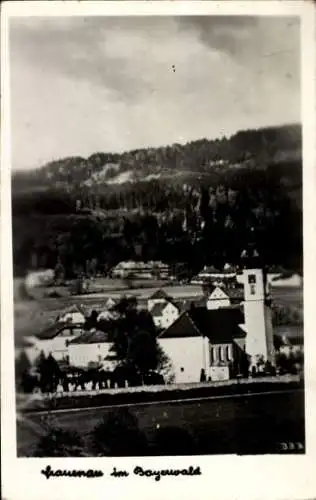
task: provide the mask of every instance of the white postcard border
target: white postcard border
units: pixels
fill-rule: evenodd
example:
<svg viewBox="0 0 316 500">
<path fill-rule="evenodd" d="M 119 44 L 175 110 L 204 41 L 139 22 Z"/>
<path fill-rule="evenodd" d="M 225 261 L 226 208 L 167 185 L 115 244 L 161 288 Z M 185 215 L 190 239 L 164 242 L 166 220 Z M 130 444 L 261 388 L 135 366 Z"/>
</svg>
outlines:
<svg viewBox="0 0 316 500">
<path fill-rule="evenodd" d="M 315 11 L 312 2 L 281 1 L 253 2 L 145 1 L 89 2 L 7 2 L 2 5 L 1 54 L 2 69 L 1 76 L 2 109 L 1 150 L 1 323 L 2 327 L 1 352 L 2 478 L 3 498 L 7 500 L 83 498 L 127 498 L 133 496 L 155 499 L 180 497 L 181 499 L 206 498 L 276 499 L 280 498 L 295 499 L 315 497 L 316 489 L 315 463 L 316 459 L 316 379 L 315 361 L 316 343 L 314 311 L 315 307 L 316 231 L 315 216 L 316 212 L 315 111 Z M 11 217 L 10 140 L 10 97 L 8 51 L 8 24 L 11 16 L 152 15 L 193 15 L 299 15 L 301 19 L 302 45 L 302 92 L 304 215 L 304 289 L 306 388 L 306 431 L 307 453 L 303 456 L 222 456 L 118 458 L 16 459 L 16 440 L 14 382 L 13 308 Z M 190 478 L 163 478 L 158 483 L 152 478 L 140 478 L 131 474 L 136 465 L 154 469 L 200 466 L 203 475 Z M 99 479 L 47 479 L 39 472 L 49 464 L 55 469 L 93 468 L 103 470 L 104 476 Z M 115 479 L 108 476 L 114 466 L 132 472 L 128 478 Z"/>
</svg>

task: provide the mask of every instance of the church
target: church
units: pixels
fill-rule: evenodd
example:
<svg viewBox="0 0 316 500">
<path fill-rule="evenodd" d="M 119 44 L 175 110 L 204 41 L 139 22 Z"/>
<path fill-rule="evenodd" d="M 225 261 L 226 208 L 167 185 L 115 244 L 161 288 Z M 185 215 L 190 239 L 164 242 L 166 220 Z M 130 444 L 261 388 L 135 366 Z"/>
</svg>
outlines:
<svg viewBox="0 0 316 500">
<path fill-rule="evenodd" d="M 204 380 L 218 381 L 243 376 L 260 371 L 266 362 L 274 365 L 274 352 L 271 303 L 269 297 L 267 281 L 256 250 L 249 250 L 242 253 L 244 292 L 244 298 L 242 307 L 234 305 L 212 308 L 192 306 L 189 310 L 185 311 L 167 328 L 158 337 L 158 342 L 170 359 L 173 367 L 176 383 L 194 383 Z"/>
</svg>

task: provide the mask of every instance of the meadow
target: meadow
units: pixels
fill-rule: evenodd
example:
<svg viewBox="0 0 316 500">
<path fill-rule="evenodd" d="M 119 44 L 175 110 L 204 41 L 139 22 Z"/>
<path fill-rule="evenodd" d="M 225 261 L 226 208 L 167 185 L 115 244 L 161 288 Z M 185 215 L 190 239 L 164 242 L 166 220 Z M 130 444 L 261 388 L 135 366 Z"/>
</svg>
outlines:
<svg viewBox="0 0 316 500">
<path fill-rule="evenodd" d="M 137 404 L 128 407 L 128 411 L 137 419 L 139 429 L 145 434 L 148 447 L 147 455 L 226 454 L 304 453 L 305 445 L 304 416 L 304 392 L 301 388 L 281 391 L 249 394 L 238 396 L 199 398 L 188 400 L 156 402 Z M 101 420 L 117 409 L 111 407 L 101 407 L 97 408 L 76 409 L 53 413 L 49 417 L 54 426 L 79 432 L 89 451 L 90 433 Z M 18 456 L 27 456 L 31 454 L 39 438 L 44 432 L 42 425 L 47 417 L 40 414 L 32 414 L 18 420 L 17 429 Z M 170 437 L 157 449 L 157 432 L 162 430 Z M 125 457 L 132 454 L 126 445 Z"/>
</svg>

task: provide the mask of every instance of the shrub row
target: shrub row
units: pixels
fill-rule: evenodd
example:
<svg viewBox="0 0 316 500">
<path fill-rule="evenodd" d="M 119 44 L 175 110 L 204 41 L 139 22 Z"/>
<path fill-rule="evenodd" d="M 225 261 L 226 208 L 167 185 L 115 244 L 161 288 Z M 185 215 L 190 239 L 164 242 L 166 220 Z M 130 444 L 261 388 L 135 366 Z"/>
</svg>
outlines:
<svg viewBox="0 0 316 500">
<path fill-rule="evenodd" d="M 226 386 L 208 386 L 195 388 L 153 391 L 144 390 L 137 392 L 126 392 L 91 394 L 87 393 L 65 397 L 55 398 L 46 398 L 38 402 L 36 401 L 25 410 L 25 412 L 33 412 L 50 410 L 82 408 L 104 406 L 112 406 L 128 404 L 160 402 L 173 400 L 190 399 L 206 397 L 227 396 L 266 392 L 270 391 L 295 390 L 303 388 L 303 381 L 278 381 L 274 382 L 268 381 L 263 381 L 259 383 L 252 382 L 245 384 L 239 384 L 237 383 Z"/>
</svg>

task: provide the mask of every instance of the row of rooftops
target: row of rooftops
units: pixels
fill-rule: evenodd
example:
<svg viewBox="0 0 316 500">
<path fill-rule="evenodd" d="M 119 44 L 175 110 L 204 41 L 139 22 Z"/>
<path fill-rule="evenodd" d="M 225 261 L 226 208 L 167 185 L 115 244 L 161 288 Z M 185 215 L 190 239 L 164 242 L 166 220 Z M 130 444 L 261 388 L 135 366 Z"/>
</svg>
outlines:
<svg viewBox="0 0 316 500">
<path fill-rule="evenodd" d="M 189 310 L 193 306 L 197 308 L 206 308 L 207 297 L 198 297 L 191 300 L 175 300 L 167 293 L 162 289 L 158 289 L 146 300 L 160 300 L 152 308 L 150 312 L 152 316 L 160 316 L 167 304 L 172 303 L 178 310 L 180 314 Z M 83 317 L 88 318 L 91 313 L 91 308 L 85 306 L 81 304 L 73 304 L 62 311 L 56 322 L 34 336 L 41 340 L 46 340 L 54 338 L 63 330 L 67 328 L 72 329 L 82 329 L 82 324 L 65 321 L 61 321 L 61 318 L 65 317 L 69 314 L 76 313 L 81 313 Z M 240 289 L 232 289 L 224 291 L 229 298 L 237 298 L 239 303 L 243 299 L 243 294 Z M 107 300 L 105 307 L 109 309 L 113 308 L 120 298 L 111 298 Z M 217 287 L 213 286 L 210 290 L 211 293 Z"/>
<path fill-rule="evenodd" d="M 160 316 L 168 303 L 172 303 L 178 310 L 180 315 L 170 326 L 158 336 L 162 338 L 181 338 L 191 336 L 204 336 L 217 341 L 228 342 L 232 339 L 245 336 L 245 329 L 241 326 L 244 320 L 240 305 L 244 297 L 242 286 L 221 288 L 230 300 L 230 306 L 212 310 L 206 308 L 208 297 L 198 297 L 191 300 L 174 300 L 164 289 L 157 289 L 147 300 L 159 301 L 152 308 L 150 312 L 152 316 Z M 112 332 L 114 321 L 109 318 L 102 321 L 102 329 L 109 328 L 107 332 L 96 329 L 85 331 L 82 323 L 64 322 L 58 321 L 35 336 L 40 340 L 47 340 L 55 338 L 65 329 L 80 330 L 77 336 L 69 343 L 80 344 L 111 342 L 113 337 Z M 91 314 L 91 308 L 75 304 L 62 311 L 60 318 L 67 314 L 79 312 L 86 318 Z M 109 310 L 119 301 L 121 297 L 115 297 L 107 299 L 105 307 Z M 209 288 L 209 297 L 217 287 L 212 284 Z"/>
<path fill-rule="evenodd" d="M 173 303 L 185 301 L 183 299 L 176 301 L 163 289 L 159 288 L 151 295 L 146 300 L 163 300 L 170 301 Z M 74 304 L 62 310 L 62 316 L 68 313 L 77 312 L 81 312 L 85 316 L 91 313 L 91 308 L 88 307 L 82 304 Z M 226 295 L 231 298 L 238 298 L 243 299 L 244 295 L 243 290 L 243 286 L 238 286 L 234 287 L 232 286 L 230 287 L 221 287 Z M 114 306 L 118 303 L 121 297 L 109 297 L 105 303 L 105 308 L 110 308 Z M 207 297 L 203 296 L 204 297 L 198 297 L 194 302 L 199 303 L 202 305 L 206 304 Z M 209 285 L 209 296 L 218 286 L 216 285 Z"/>
<path fill-rule="evenodd" d="M 207 299 L 206 297 L 201 298 L 194 303 L 184 301 L 181 303 L 175 301 L 163 290 L 159 289 L 152 294 L 150 299 L 163 299 L 164 301 L 155 304 L 150 314 L 159 316 L 164 307 L 170 302 L 178 308 L 180 315 L 171 325 L 158 335 L 159 338 L 174 338 L 197 337 L 201 336 L 209 338 L 212 343 L 226 343 L 230 342 L 234 339 L 245 337 L 246 333 L 242 308 L 238 305 L 233 305 L 212 310 L 209 310 L 205 307 Z M 78 330 L 76 336 L 72 339 L 70 339 L 69 344 L 81 344 L 108 343 L 113 341 L 113 336 L 115 329 L 115 320 L 108 319 L 102 321 L 102 329 L 94 328 L 87 331 L 84 329 L 82 324 L 70 322 L 57 322 L 36 335 L 37 339 L 45 341 L 55 338 L 64 330 Z M 301 344 L 302 340 L 299 335 L 288 340 L 282 339 L 280 335 L 276 335 L 282 340 L 282 345 L 286 345 L 288 341 L 292 345 Z M 75 305 L 67 308 L 66 312 L 86 312 L 79 306 Z"/>
<path fill-rule="evenodd" d="M 243 322 L 243 314 L 239 308 L 235 307 L 230 307 L 211 310 L 201 307 L 194 307 L 189 310 L 182 312 L 175 322 L 160 334 L 158 338 L 174 338 L 197 337 L 203 336 L 209 338 L 214 342 L 228 342 L 237 337 L 239 338 L 245 336 L 245 331 L 239 328 L 239 324 Z M 112 342 L 115 330 L 115 321 L 104 321 L 102 330 L 95 328 L 85 331 L 82 326 L 71 323 L 57 323 L 51 326 L 36 336 L 42 340 L 47 340 L 52 339 L 60 334 L 64 329 L 80 329 L 81 331 L 75 338 L 69 341 L 69 344 L 87 344 Z"/>
<path fill-rule="evenodd" d="M 227 320 L 227 314 L 224 321 L 220 321 L 223 319 L 217 310 L 208 311 L 204 317 L 198 312 L 190 310 L 181 314 L 175 322 L 161 333 L 157 338 L 170 338 L 207 337 L 214 343 L 229 343 L 233 340 L 238 339 L 245 338 L 246 332 L 243 324 L 238 322 L 237 316 L 232 322 L 232 317 Z M 67 344 L 81 345 L 79 344 L 90 344 L 113 343 L 113 331 L 103 331 L 94 328 L 88 331 L 84 331 Z M 302 337 L 298 335 L 289 337 L 276 335 L 283 346 L 289 346 L 302 345 L 303 341 Z M 58 335 L 58 333 L 64 329 L 78 328 L 78 326 L 71 324 L 61 323 L 57 330 L 49 329 L 50 336 L 41 336 L 41 340 L 48 340 Z M 33 344 L 26 337 L 21 347 L 26 348 L 31 348 Z"/>
</svg>

